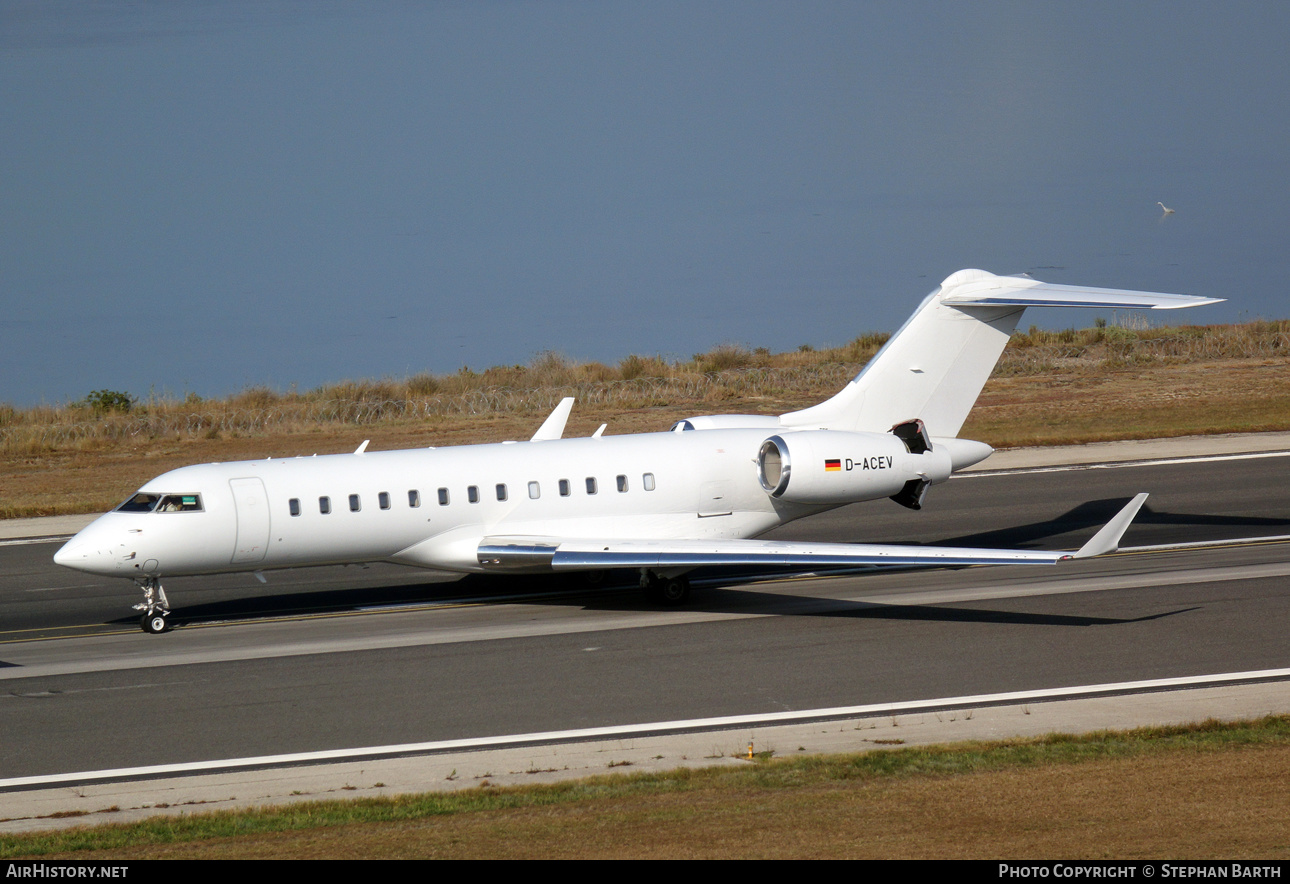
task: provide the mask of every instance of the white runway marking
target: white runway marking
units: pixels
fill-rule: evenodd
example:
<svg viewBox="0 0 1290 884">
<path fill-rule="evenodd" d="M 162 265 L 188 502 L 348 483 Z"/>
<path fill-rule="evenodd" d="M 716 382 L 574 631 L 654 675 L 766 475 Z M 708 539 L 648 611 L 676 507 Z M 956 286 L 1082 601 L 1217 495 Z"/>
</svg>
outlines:
<svg viewBox="0 0 1290 884">
<path fill-rule="evenodd" d="M 1145 552 L 1194 549 L 1258 543 L 1267 543 L 1282 542 L 1290 540 L 1290 535 L 1263 536 L 1207 541 L 1197 541 L 1182 543 L 1162 544 L 1128 547 L 1121 547 L 1118 552 Z"/>
<path fill-rule="evenodd" d="M 1115 469 L 1167 465 L 1192 464 L 1238 460 L 1286 457 L 1290 457 L 1290 451 L 1276 451 L 1202 456 L 1092 463 L 1028 467 L 992 470 L 973 470 L 952 474 L 952 479 L 995 477 L 1013 475 L 1105 469 Z"/>
<path fill-rule="evenodd" d="M 1064 698 L 1290 679 L 1290 669 L 1279 669 L 1159 679 L 843 707 L 635 724 L 594 728 L 299 753 L 12 778 L 0 780 L 0 790 L 110 780 L 196 773 L 206 771 L 254 768 L 479 749 L 637 736 L 659 733 L 780 724 L 820 719 L 883 716 L 915 710 L 928 711 L 1052 700 Z"/>
</svg>

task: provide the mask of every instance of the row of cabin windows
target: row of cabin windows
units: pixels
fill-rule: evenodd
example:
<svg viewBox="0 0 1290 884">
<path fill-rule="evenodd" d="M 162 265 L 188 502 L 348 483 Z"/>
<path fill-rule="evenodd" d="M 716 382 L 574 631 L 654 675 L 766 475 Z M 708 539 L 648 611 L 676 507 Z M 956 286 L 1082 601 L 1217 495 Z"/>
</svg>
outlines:
<svg viewBox="0 0 1290 884">
<path fill-rule="evenodd" d="M 654 473 L 643 473 L 642 478 L 642 488 L 646 491 L 654 491 L 656 486 Z M 530 480 L 527 484 L 528 498 L 539 499 L 541 494 L 540 482 Z M 473 504 L 481 502 L 479 486 L 472 485 L 467 487 L 467 501 Z M 319 512 L 324 515 L 332 513 L 332 505 L 330 496 L 320 496 L 319 501 Z M 438 505 L 445 506 L 450 505 L 450 495 L 448 487 L 437 488 Z M 421 503 L 419 490 L 411 489 L 407 492 L 409 508 L 418 508 Z M 599 492 L 596 477 L 586 477 L 585 482 L 586 495 L 594 495 Z M 571 497 L 571 482 L 567 479 L 559 479 L 558 484 L 559 496 Z M 626 493 L 629 489 L 628 477 L 624 474 L 616 476 L 616 488 L 619 493 Z M 351 512 L 361 512 L 361 497 L 357 494 L 349 494 L 348 503 Z M 497 501 L 507 501 L 509 492 L 506 483 L 498 483 L 495 487 Z M 389 492 L 379 492 L 378 503 L 380 509 L 387 510 L 391 508 L 391 498 Z M 291 516 L 299 516 L 302 512 L 301 501 L 297 498 L 291 498 L 288 503 Z"/>
</svg>

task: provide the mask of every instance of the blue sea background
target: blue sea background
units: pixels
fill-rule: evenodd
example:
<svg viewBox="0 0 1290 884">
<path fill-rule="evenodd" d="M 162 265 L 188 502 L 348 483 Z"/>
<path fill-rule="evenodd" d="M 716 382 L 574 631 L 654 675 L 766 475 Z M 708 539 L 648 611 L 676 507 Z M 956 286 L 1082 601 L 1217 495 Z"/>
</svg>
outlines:
<svg viewBox="0 0 1290 884">
<path fill-rule="evenodd" d="M 779 350 L 844 343 L 864 331 L 893 330 L 947 274 L 967 266 L 1070 283 L 1202 294 L 1229 301 L 1151 321 L 1206 323 L 1286 317 L 1290 3 L 804 2 L 393 2 L 24 2 L 0 1 L 0 403 L 60 403 L 103 388 L 146 394 L 219 396 L 253 385 L 305 389 L 336 381 L 525 363 L 544 351 L 615 364 L 630 352 L 683 358 L 725 342 Z M 1092 324 L 1093 315 L 1044 310 L 1025 320 L 1049 327 Z"/>
</svg>

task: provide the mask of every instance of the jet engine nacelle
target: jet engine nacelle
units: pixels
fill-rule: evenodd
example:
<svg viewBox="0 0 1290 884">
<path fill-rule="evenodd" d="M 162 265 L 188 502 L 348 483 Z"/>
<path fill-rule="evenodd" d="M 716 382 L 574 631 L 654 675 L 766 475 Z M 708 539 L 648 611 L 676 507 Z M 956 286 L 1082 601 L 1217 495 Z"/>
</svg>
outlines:
<svg viewBox="0 0 1290 884">
<path fill-rule="evenodd" d="M 917 454 L 911 453 L 906 443 L 894 435 L 886 433 L 859 433 L 825 430 L 812 430 L 772 436 L 763 442 L 757 457 L 759 479 L 764 490 L 773 498 L 802 504 L 838 504 L 896 496 L 912 481 L 924 486 L 948 480 L 952 466 L 949 452 L 936 448 Z"/>
</svg>

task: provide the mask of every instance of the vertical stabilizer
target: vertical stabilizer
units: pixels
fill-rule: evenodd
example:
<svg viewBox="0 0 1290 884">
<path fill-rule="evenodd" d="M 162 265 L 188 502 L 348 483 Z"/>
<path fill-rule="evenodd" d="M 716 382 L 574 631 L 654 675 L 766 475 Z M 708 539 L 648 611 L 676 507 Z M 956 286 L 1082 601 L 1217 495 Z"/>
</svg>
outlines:
<svg viewBox="0 0 1290 884">
<path fill-rule="evenodd" d="M 953 273 L 927 298 L 911 318 L 840 393 L 821 404 L 781 416 L 782 426 L 853 431 L 884 432 L 903 422 L 921 418 L 930 437 L 956 437 L 1027 306 L 1168 309 L 1214 303 L 1222 300 L 1191 296 L 1049 284 L 1027 277 L 999 276 L 971 268 Z"/>
<path fill-rule="evenodd" d="M 942 297 L 967 275 L 984 271 L 961 270 L 950 277 L 922 303 L 918 310 L 841 392 L 824 403 L 780 417 L 784 426 L 859 431 L 885 432 L 905 420 L 922 419 L 930 436 L 956 437 L 1024 311 L 1024 306 L 958 307 L 945 304 Z"/>
</svg>

